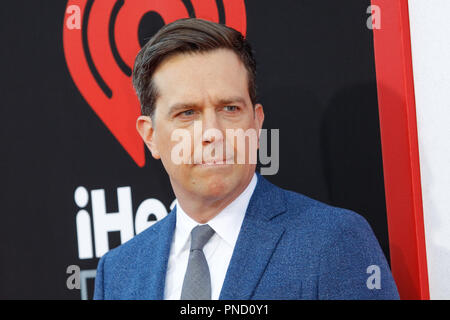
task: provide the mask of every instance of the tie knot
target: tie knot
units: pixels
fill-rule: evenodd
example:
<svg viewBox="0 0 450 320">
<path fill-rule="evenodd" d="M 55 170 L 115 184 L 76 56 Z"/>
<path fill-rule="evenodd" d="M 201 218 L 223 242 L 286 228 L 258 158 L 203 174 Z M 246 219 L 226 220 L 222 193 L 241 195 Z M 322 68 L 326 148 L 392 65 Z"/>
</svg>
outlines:
<svg viewBox="0 0 450 320">
<path fill-rule="evenodd" d="M 191 251 L 194 250 L 202 250 L 204 245 L 206 244 L 208 240 L 212 237 L 215 232 L 209 225 L 205 224 L 206 225 L 199 225 L 194 228 L 193 229 L 191 233 Z"/>
</svg>

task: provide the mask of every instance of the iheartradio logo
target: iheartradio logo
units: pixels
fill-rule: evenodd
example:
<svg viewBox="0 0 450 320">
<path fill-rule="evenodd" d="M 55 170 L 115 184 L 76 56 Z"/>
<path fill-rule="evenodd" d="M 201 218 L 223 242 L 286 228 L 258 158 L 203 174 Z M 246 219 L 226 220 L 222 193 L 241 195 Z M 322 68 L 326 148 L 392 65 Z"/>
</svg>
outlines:
<svg viewBox="0 0 450 320">
<path fill-rule="evenodd" d="M 144 144 L 136 130 L 136 120 L 140 113 L 140 105 L 132 86 L 131 75 L 135 57 L 142 46 L 163 25 L 182 18 L 195 17 L 225 24 L 246 35 L 246 13 L 244 0 L 96 0 L 68 0 L 63 27 L 63 40 L 64 52 L 68 69 L 75 84 L 85 100 L 138 166 L 144 166 L 145 162 Z"/>
</svg>

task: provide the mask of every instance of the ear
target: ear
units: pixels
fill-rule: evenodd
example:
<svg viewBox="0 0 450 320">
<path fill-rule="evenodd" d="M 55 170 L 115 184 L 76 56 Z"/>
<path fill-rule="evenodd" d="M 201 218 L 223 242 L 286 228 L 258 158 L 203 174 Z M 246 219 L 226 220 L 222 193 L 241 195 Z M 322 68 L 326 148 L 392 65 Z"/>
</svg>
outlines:
<svg viewBox="0 0 450 320">
<path fill-rule="evenodd" d="M 137 130 L 142 138 L 144 142 L 150 151 L 152 155 L 155 159 L 160 159 L 160 156 L 157 145 L 155 141 L 155 134 L 154 125 L 151 118 L 148 116 L 139 116 L 137 120 L 136 125 Z"/>
<path fill-rule="evenodd" d="M 255 105 L 254 110 L 255 115 L 256 129 L 258 130 L 262 129 L 263 124 L 264 120 L 264 115 L 263 106 L 259 103 Z"/>
</svg>

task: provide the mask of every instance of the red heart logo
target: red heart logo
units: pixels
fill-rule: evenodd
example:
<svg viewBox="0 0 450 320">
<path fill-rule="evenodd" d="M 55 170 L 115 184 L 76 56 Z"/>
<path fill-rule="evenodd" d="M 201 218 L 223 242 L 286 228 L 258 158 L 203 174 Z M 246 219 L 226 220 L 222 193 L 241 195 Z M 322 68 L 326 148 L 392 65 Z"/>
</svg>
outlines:
<svg viewBox="0 0 450 320">
<path fill-rule="evenodd" d="M 144 145 L 136 130 L 136 120 L 140 113 L 140 105 L 131 83 L 131 73 L 135 58 L 141 47 L 139 40 L 139 26 L 144 15 L 150 12 L 157 13 L 166 24 L 182 18 L 193 16 L 211 21 L 224 23 L 246 35 L 246 13 L 244 0 L 142 0 L 127 1 L 123 0 L 104 0 L 100 1 L 88 0 L 68 0 L 63 28 L 63 44 L 67 66 L 73 80 L 82 96 L 138 166 L 142 167 L 145 163 Z"/>
</svg>

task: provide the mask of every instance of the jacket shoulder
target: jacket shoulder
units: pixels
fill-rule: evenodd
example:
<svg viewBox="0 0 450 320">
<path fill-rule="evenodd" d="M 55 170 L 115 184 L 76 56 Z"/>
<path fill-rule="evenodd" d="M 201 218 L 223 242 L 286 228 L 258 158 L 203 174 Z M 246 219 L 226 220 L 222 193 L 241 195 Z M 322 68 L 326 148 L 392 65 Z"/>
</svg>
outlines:
<svg viewBox="0 0 450 320">
<path fill-rule="evenodd" d="M 138 298 L 135 291 L 140 287 L 139 279 L 149 275 L 141 273 L 147 269 L 142 267 L 151 268 L 150 263 L 159 268 L 161 259 L 159 246 L 155 247 L 155 243 L 161 243 L 168 244 L 163 241 L 169 241 L 170 237 L 166 231 L 170 229 L 174 220 L 171 212 L 170 214 L 128 241 L 104 254 L 101 258 L 98 264 L 95 285 L 94 299 L 131 299 Z M 161 239 L 160 235 L 164 235 L 167 238 Z"/>
<path fill-rule="evenodd" d="M 110 268 L 115 269 L 120 266 L 122 269 L 136 260 L 136 258 L 144 254 L 144 251 L 150 250 L 155 241 L 161 241 L 161 239 L 156 240 L 159 230 L 166 227 L 171 223 L 170 219 L 170 215 L 175 213 L 171 212 L 165 217 L 132 238 L 126 242 L 104 254 L 101 259 L 106 268 Z"/>
<path fill-rule="evenodd" d="M 366 232 L 368 231 L 372 232 L 372 231 L 366 219 L 359 214 L 351 210 L 337 207 L 325 203 L 311 198 L 303 194 L 292 191 L 279 188 L 283 194 L 285 199 L 287 215 L 289 219 L 295 222 L 294 226 L 305 228 L 311 228 L 315 230 L 315 232 L 323 231 L 332 234 L 344 232 L 351 230 L 358 230 Z"/>
<path fill-rule="evenodd" d="M 316 290 L 318 299 L 398 299 L 398 292 L 387 262 L 383 252 L 374 233 L 366 219 L 358 213 L 329 205 L 292 191 L 283 190 L 287 210 L 284 219 L 290 223 L 285 223 L 289 248 L 301 248 L 302 256 L 314 262 L 316 268 L 315 275 L 319 281 Z M 375 289 L 369 282 L 370 276 L 369 271 L 376 268 L 381 276 L 381 285 Z"/>
</svg>

